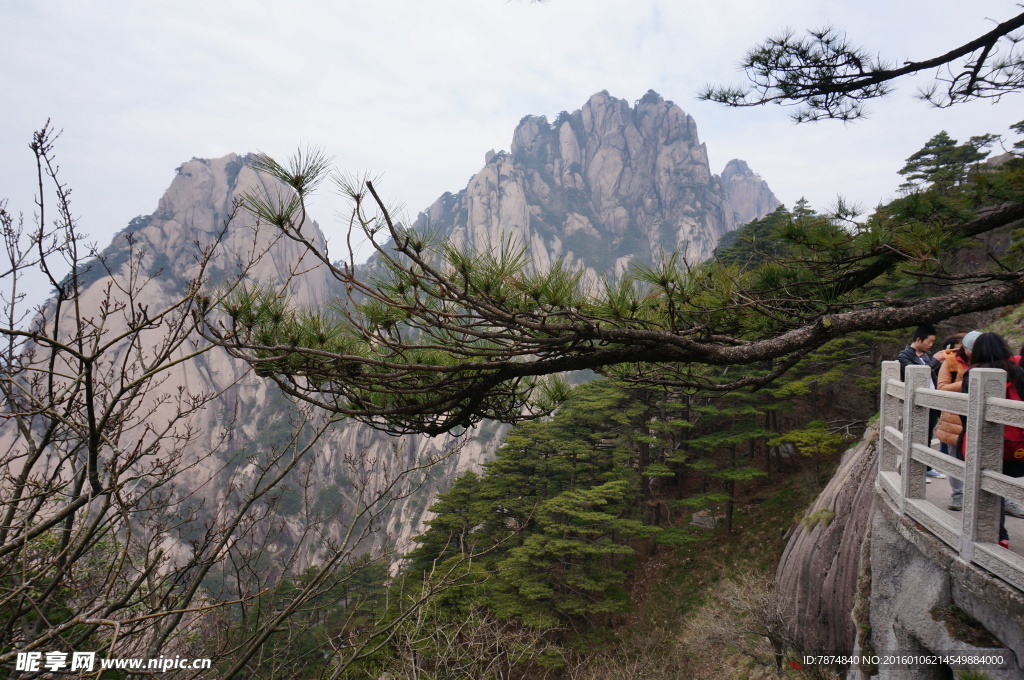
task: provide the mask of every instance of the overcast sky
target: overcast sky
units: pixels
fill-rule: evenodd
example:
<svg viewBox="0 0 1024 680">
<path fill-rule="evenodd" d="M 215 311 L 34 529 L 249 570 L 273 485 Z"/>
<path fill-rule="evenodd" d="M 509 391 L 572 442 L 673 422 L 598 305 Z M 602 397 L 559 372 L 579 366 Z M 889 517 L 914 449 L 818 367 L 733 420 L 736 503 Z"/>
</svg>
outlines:
<svg viewBox="0 0 1024 680">
<path fill-rule="evenodd" d="M 652 88 L 693 116 L 717 174 L 732 157 L 746 159 L 787 206 L 803 195 L 817 208 L 827 208 L 840 194 L 869 208 L 893 196 L 904 159 L 942 128 L 959 140 L 986 132 L 1002 133 L 1024 117 L 1024 93 L 938 111 L 914 99 L 915 84 L 904 81 L 890 98 L 873 104 L 869 120 L 849 125 L 831 122 L 794 126 L 785 108 L 728 109 L 694 99 L 702 84 L 739 82 L 737 64 L 748 47 L 788 26 L 799 29 L 830 24 L 845 28 L 851 40 L 893 61 L 929 58 L 980 35 L 1020 11 L 1015 2 L 946 0 L 837 2 L 821 0 L 687 2 L 680 0 L 553 0 L 540 4 L 519 0 L 234 1 L 184 0 L 173 2 L 52 0 L 0 3 L 0 97 L 0 197 L 10 198 L 9 209 L 32 215 L 32 159 L 27 147 L 32 132 L 49 118 L 64 131 L 57 153 L 84 231 L 102 246 L 135 215 L 151 213 L 182 161 L 259 150 L 283 157 L 300 145 L 321 145 L 343 170 L 384 172 L 383 189 L 414 215 L 445 191 L 458 191 L 482 165 L 487 149 L 508 149 L 514 127 L 523 115 L 576 110 L 597 90 L 634 102 Z M 313 205 L 314 215 L 330 236 L 341 200 L 324 193 Z"/>
</svg>

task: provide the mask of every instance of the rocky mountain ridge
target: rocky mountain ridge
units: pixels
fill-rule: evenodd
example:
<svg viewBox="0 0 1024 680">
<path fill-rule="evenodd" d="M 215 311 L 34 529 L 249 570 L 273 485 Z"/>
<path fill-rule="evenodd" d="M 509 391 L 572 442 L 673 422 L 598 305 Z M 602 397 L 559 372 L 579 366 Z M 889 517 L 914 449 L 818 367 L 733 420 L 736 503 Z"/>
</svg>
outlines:
<svg viewBox="0 0 1024 680">
<path fill-rule="evenodd" d="M 487 152 L 485 165 L 458 194 L 445 193 L 413 223 L 416 229 L 437 229 L 457 242 L 476 249 L 494 247 L 498 238 L 513 238 L 528 253 L 534 267 L 544 270 L 557 260 L 583 266 L 592 281 L 606 274 L 621 275 L 631 262 L 649 263 L 676 251 L 692 264 L 709 258 L 722 235 L 775 209 L 780 204 L 763 180 L 741 160 L 730 160 L 720 176 L 711 173 L 706 145 L 699 140 L 695 121 L 676 105 L 651 91 L 633 107 L 603 91 L 592 96 L 578 111 L 561 113 L 552 124 L 543 116 L 524 116 L 513 134 L 510 152 Z"/>
<path fill-rule="evenodd" d="M 510 153 L 488 154 L 487 162 L 461 193 L 443 195 L 416 221 L 416 228 L 442 228 L 452 240 L 483 249 L 511 236 L 527 248 L 534 267 L 545 268 L 558 259 L 583 266 L 591 282 L 606 274 L 621 274 L 631 262 L 647 263 L 678 248 L 691 263 L 709 257 L 721 235 L 779 205 L 766 184 L 741 161 L 730 161 L 720 176 L 711 174 L 705 145 L 698 140 L 694 119 L 652 92 L 633 107 L 603 92 L 593 96 L 579 111 L 561 114 L 552 126 L 544 117 L 526 116 L 515 130 Z M 130 242 L 142 254 L 141 270 L 152 277 L 144 292 L 153 310 L 172 303 L 189 281 L 200 277 L 198 252 L 219 242 L 204 276 L 214 285 L 233 280 L 244 268 L 247 281 L 282 289 L 295 307 L 319 307 L 337 293 L 332 276 L 301 246 L 236 208 L 254 190 L 276 195 L 288 189 L 247 165 L 245 157 L 231 154 L 219 159 L 195 159 L 183 164 L 152 215 L 135 219 L 102 255 L 107 267 L 92 267 L 82 303 L 98 306 L 108 282 L 126 276 Z M 394 547 L 400 554 L 422 528 L 432 498 L 465 469 L 479 469 L 496 451 L 505 428 L 488 422 L 461 437 L 390 437 L 358 423 L 337 423 L 314 445 L 305 474 L 315 483 L 305 494 L 288 491 L 278 505 L 281 527 L 271 553 L 282 554 L 298 547 L 297 565 L 316 562 L 316 549 L 302 550 L 303 517 L 318 508 L 351 505 L 355 488 L 380 488 L 392 473 L 456 451 L 420 477 L 416 491 L 395 499 L 378 527 L 377 548 Z M 217 348 L 170 371 L 161 391 L 219 392 L 216 402 L 194 415 L 189 425 L 198 433 L 182 453 L 185 460 L 195 461 L 182 478 L 183 495 L 213 514 L 227 502 L 238 479 L 256 474 L 258 457 L 279 441 L 295 412 L 277 388 Z M 321 248 L 326 244 L 316 222 L 307 226 Z"/>
</svg>

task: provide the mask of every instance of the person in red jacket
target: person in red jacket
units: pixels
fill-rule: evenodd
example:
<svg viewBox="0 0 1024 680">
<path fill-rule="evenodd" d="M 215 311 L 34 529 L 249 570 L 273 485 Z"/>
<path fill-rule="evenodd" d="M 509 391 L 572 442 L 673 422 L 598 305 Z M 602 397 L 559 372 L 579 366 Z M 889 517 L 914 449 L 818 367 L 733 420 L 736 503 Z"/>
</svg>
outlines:
<svg viewBox="0 0 1024 680">
<path fill-rule="evenodd" d="M 998 333 L 983 333 L 976 338 L 970 351 L 970 369 L 979 368 L 998 368 L 1007 372 L 1007 398 L 1020 399 L 1024 392 L 1024 370 L 1019 366 L 1020 356 L 1015 357 L 1003 338 Z M 1002 468 L 1002 474 L 1016 478 L 1024 477 L 1024 460 L 1008 460 L 1004 457 Z M 1005 526 L 1005 501 L 1000 514 L 999 545 L 1009 548 L 1009 538 Z M 969 393 L 969 381 L 965 375 L 962 381 L 962 392 Z M 966 435 L 967 431 L 966 417 L 961 416 Z"/>
</svg>

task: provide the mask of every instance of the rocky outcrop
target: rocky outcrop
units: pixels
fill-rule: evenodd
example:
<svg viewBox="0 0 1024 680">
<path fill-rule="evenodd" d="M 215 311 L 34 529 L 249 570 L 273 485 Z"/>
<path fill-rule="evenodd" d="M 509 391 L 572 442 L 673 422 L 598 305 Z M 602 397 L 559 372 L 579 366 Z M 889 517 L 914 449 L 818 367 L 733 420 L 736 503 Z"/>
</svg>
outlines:
<svg viewBox="0 0 1024 680">
<path fill-rule="evenodd" d="M 245 266 L 249 281 L 279 287 L 299 299 L 311 302 L 326 299 L 331 280 L 304 247 L 283 237 L 234 208 L 246 193 L 260 189 L 282 190 L 274 180 L 246 166 L 244 158 L 231 154 L 218 159 L 191 161 L 183 164 L 152 215 L 136 217 L 97 258 L 81 264 L 78 277 L 83 287 L 76 301 L 83 319 L 102 319 L 106 338 L 126 332 L 129 315 L 116 311 L 121 304 L 155 313 L 179 302 L 192 281 L 203 278 L 214 286 L 229 280 Z M 152 423 L 173 422 L 180 404 L 168 394 L 221 394 L 215 403 L 189 416 L 189 443 L 182 452 L 187 463 L 180 479 L 184 486 L 202 487 L 210 491 L 209 505 L 216 505 L 218 484 L 206 485 L 223 466 L 223 460 L 210 452 L 222 450 L 228 421 L 233 438 L 239 441 L 258 436 L 258 423 L 267 420 L 260 411 L 270 400 L 270 385 L 252 375 L 247 365 L 230 358 L 225 352 L 215 349 L 180 363 L 162 374 L 157 386 L 139 396 L 139 409 Z M 162 342 L 163 328 L 142 331 L 143 344 Z M 178 352 L 181 357 L 207 344 L 197 336 Z M 317 243 L 324 243 L 314 222 L 303 227 L 317 234 Z M 203 250 L 213 253 L 203 270 Z M 136 288 L 132 302 L 123 292 Z M 52 305 L 42 313 L 51 314 Z"/>
<path fill-rule="evenodd" d="M 865 540 L 869 532 L 874 505 L 874 484 L 877 456 L 875 441 L 877 433 L 869 429 L 869 434 L 848 453 L 839 469 L 805 515 L 803 522 L 795 526 L 776 571 L 776 579 L 779 595 L 788 603 L 803 649 L 809 653 L 851 654 L 857 645 L 857 625 L 852 614 L 858 597 L 858 581 L 865 566 L 864 553 Z"/>
<path fill-rule="evenodd" d="M 992 680 L 1009 680 L 1024 677 L 1024 596 L 1020 591 L 981 569 L 960 559 L 952 550 L 917 523 L 902 518 L 886 494 L 879 492 L 871 528 L 871 593 L 870 624 L 873 653 L 879 655 L 987 657 L 1000 657 L 1003 663 L 985 667 L 984 673 Z M 878 680 L 940 680 L 954 676 L 953 668 L 943 663 L 926 664 L 896 664 L 878 668 Z M 974 620 L 967 631 L 948 625 L 941 614 L 954 607 Z M 974 628 L 984 634 L 981 641 L 968 633 Z"/>
<path fill-rule="evenodd" d="M 219 159 L 195 159 L 182 165 L 153 215 L 135 220 L 129 230 L 147 247 L 147 271 L 165 270 L 153 280 L 162 287 L 149 293 L 157 304 L 171 300 L 182 282 L 197 277 L 196 248 L 222 241 L 206 274 L 212 283 L 228 279 L 242 263 L 249 263 L 248 280 L 286 290 L 289 303 L 300 308 L 318 308 L 340 292 L 328 271 L 302 245 L 283 237 L 271 227 L 259 226 L 242 210 L 225 225 L 235 206 L 248 194 L 259 190 L 273 197 L 290 190 L 246 165 L 246 158 L 231 154 Z M 400 473 L 435 458 L 443 461 L 407 480 L 417 490 L 413 494 L 392 499 L 377 531 L 376 546 L 400 553 L 411 546 L 411 538 L 422 530 L 422 520 L 433 497 L 466 469 L 478 469 L 493 453 L 504 429 L 494 424 L 459 437 L 389 436 L 357 422 L 340 422 L 330 428 L 309 453 L 315 498 L 330 498 L 355 506 L 353 485 L 369 495 Z M 208 507 L 215 507 L 228 492 L 231 481 L 223 472 L 224 461 L 238 451 L 270 447 L 269 433 L 276 427 L 283 433 L 295 409 L 270 381 L 255 376 L 246 364 L 215 348 L 196 361 L 186 362 L 169 379 L 194 391 L 225 390 L 217 402 L 203 411 L 195 424 L 203 436 L 191 445 L 190 457 L 198 462 L 191 481 Z M 290 549 L 301 539 L 301 522 L 284 515 L 286 529 L 270 549 L 278 554 Z M 311 220 L 301 228 L 322 250 L 326 242 L 317 224 Z M 227 447 L 221 439 L 226 427 L 233 432 Z M 315 553 L 302 554 L 299 563 L 315 561 Z M 207 456 L 210 451 L 221 451 L 221 455 Z M 92 287 L 101 291 L 102 280 Z M 234 474 L 245 474 L 245 465 Z"/>
<path fill-rule="evenodd" d="M 891 499 L 877 485 L 877 431 L 870 428 L 862 441 L 847 453 L 841 467 L 792 532 L 776 572 L 777 593 L 788 605 L 800 653 L 876 657 L 1001 657 L 1004 663 L 984 669 L 992 680 L 1024 677 L 1020 660 L 1024 658 L 1024 594 L 988 572 L 959 558 L 957 554 L 918 523 L 901 515 Z M 954 677 L 954 668 L 943 663 L 882 663 L 847 668 L 845 678 L 890 680 L 937 680 Z"/>
<path fill-rule="evenodd" d="M 734 219 L 737 225 L 742 225 L 768 214 L 778 207 L 779 203 L 770 190 L 766 182 L 751 170 L 745 161 L 735 159 L 728 162 L 721 176 L 721 182 L 726 199 L 733 210 Z"/>
<path fill-rule="evenodd" d="M 561 113 L 552 124 L 543 116 L 524 116 L 513 134 L 511 152 L 487 153 L 485 165 L 458 194 L 446 194 L 420 215 L 415 227 L 439 229 L 457 242 L 481 250 L 496 247 L 506 238 L 525 248 L 535 268 L 545 269 L 558 260 L 582 266 L 592 281 L 606 274 L 620 275 L 630 262 L 650 263 L 669 253 L 678 252 L 691 264 L 709 258 L 722 235 L 773 210 L 780 204 L 768 187 L 743 161 L 731 160 L 720 177 L 711 173 L 705 144 L 700 142 L 693 118 L 652 91 L 633 106 L 604 92 L 595 94 L 579 111 Z"/>
</svg>

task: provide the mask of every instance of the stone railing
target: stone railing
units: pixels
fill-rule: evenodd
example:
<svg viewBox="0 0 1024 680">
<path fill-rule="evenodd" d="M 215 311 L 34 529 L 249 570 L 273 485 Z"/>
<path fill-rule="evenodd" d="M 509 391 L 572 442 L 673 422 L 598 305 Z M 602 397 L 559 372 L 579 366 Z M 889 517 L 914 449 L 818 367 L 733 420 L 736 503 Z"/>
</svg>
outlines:
<svg viewBox="0 0 1024 680">
<path fill-rule="evenodd" d="M 1024 558 L 998 545 L 998 532 L 1001 498 L 1011 498 L 1024 504 L 1024 478 L 1015 479 L 1002 474 L 1004 424 L 1024 427 L 1024 402 L 1005 399 L 1006 372 L 994 369 L 973 369 L 968 374 L 969 394 L 929 389 L 930 369 L 925 366 L 908 366 L 904 382 L 899 381 L 899 363 L 887 360 L 882 366 L 880 410 L 878 487 L 891 498 L 901 515 L 917 522 L 956 551 L 963 560 L 983 568 L 1024 591 Z M 930 409 L 967 415 L 968 425 L 965 462 L 931 448 L 926 440 Z M 964 500 L 962 516 L 956 519 L 926 499 L 926 470 L 927 466 L 964 481 Z"/>
</svg>

